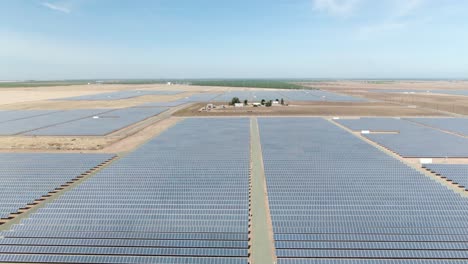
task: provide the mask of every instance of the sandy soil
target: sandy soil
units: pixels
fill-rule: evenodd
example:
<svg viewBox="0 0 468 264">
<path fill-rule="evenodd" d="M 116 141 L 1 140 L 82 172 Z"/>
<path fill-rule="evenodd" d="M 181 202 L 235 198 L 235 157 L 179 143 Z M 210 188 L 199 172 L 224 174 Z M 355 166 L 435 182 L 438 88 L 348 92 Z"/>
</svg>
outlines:
<svg viewBox="0 0 468 264">
<path fill-rule="evenodd" d="M 131 151 L 141 144 L 177 123 L 181 118 L 170 118 L 161 121 L 149 126 L 130 136 L 124 137 L 54 137 L 50 136 L 32 137 L 20 137 L 16 136 L 10 137 L 0 137 L 0 152 L 49 152 L 90 153 L 118 153 Z"/>
<path fill-rule="evenodd" d="M 318 82 L 300 83 L 306 86 L 311 87 L 330 90 L 364 90 L 387 89 L 400 89 L 423 90 L 442 90 L 446 89 L 453 90 L 468 90 L 468 81 L 331 81 L 329 82 Z"/>
<path fill-rule="evenodd" d="M 267 107 L 236 109 L 232 108 L 220 110 L 214 110 L 207 112 L 202 112 L 198 111 L 206 104 L 200 103 L 181 110 L 173 114 L 176 116 L 233 116 L 240 115 L 244 116 L 285 115 L 329 116 L 435 116 L 444 115 L 436 111 L 415 108 L 387 103 L 373 102 L 375 103 L 331 103 L 321 102 L 315 103 L 311 102 L 306 105 L 296 105 L 271 107 Z"/>
<path fill-rule="evenodd" d="M 150 95 L 126 99 L 119 100 L 97 101 L 44 101 L 24 102 L 0 106 L 1 110 L 59 110 L 82 109 L 110 109 L 131 107 L 140 105 L 151 102 L 165 102 L 174 101 L 181 99 L 196 93 L 192 92 L 185 92 L 177 95 Z"/>
<path fill-rule="evenodd" d="M 103 85 L 93 84 L 91 85 L 78 85 L 66 86 L 44 87 L 26 87 L 4 88 L 0 88 L 0 106 L 11 104 L 15 104 L 25 102 L 39 101 L 53 99 L 57 99 L 69 97 L 95 94 L 126 90 L 151 90 L 172 91 L 176 90 L 180 91 L 184 91 L 192 93 L 197 92 L 217 92 L 229 90 L 227 87 L 208 87 L 200 86 L 178 85 L 153 84 L 149 85 L 113 85 L 107 84 Z"/>
<path fill-rule="evenodd" d="M 468 114 L 468 96 L 453 96 L 445 95 L 441 96 L 437 95 L 415 94 L 405 94 L 383 93 L 363 92 L 359 92 L 349 91 L 345 93 L 351 95 L 356 95 L 370 99 L 386 101 L 387 102 L 392 102 L 405 105 L 414 105 L 423 108 L 432 109 L 438 111 L 443 111 L 457 114 L 466 115 Z"/>
</svg>

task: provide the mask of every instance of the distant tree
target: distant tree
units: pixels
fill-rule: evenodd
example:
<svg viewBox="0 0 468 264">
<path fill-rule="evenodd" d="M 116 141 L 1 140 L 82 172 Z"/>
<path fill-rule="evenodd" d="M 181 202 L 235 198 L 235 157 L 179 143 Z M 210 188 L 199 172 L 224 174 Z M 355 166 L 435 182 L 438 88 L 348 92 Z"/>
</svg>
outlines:
<svg viewBox="0 0 468 264">
<path fill-rule="evenodd" d="M 244 101 L 244 105 L 248 105 L 248 100 L 246 98 Z"/>
<path fill-rule="evenodd" d="M 281 98 L 281 105 L 284 105 L 284 100 L 285 99 Z"/>
<path fill-rule="evenodd" d="M 279 102 L 279 99 L 274 100 L 277 102 Z"/>
<path fill-rule="evenodd" d="M 266 104 L 266 107 L 271 107 L 272 105 L 272 100 L 268 100 L 270 101 L 266 102 L 265 106 Z"/>
<path fill-rule="evenodd" d="M 240 99 L 237 97 L 233 97 L 230 104 L 233 105 L 237 103 L 240 103 Z"/>
<path fill-rule="evenodd" d="M 261 105 L 265 105 L 265 101 L 266 103 L 265 99 L 262 99 L 261 101 Z"/>
</svg>

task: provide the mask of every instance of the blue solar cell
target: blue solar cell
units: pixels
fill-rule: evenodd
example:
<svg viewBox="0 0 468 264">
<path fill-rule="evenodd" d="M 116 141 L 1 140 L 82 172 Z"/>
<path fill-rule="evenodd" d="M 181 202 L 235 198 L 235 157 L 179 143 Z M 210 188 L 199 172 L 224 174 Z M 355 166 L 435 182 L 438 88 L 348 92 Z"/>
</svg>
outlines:
<svg viewBox="0 0 468 264">
<path fill-rule="evenodd" d="M 27 135 L 47 135 L 82 136 L 105 135 L 126 127 L 166 111 L 169 108 L 125 108 L 111 111 L 66 123 L 55 125 L 25 133 Z"/>
<path fill-rule="evenodd" d="M 468 207 L 468 200 L 445 188 L 435 181 L 405 165 L 328 121 L 316 118 L 261 118 L 259 124 L 269 203 L 277 255 L 279 263 L 333 263 L 362 263 L 383 263 L 390 259 L 411 259 L 417 263 L 425 258 L 429 263 L 435 259 L 441 260 L 468 261 L 468 236 L 466 223 L 468 219 L 464 213 Z M 384 119 L 339 120 L 337 121 L 358 130 L 395 130 L 401 133 L 419 126 L 406 121 L 393 119 L 388 122 Z"/>
<path fill-rule="evenodd" d="M 397 132 L 395 133 L 383 133 L 385 134 L 373 133 L 363 135 L 371 140 L 395 152 L 404 157 L 468 157 L 468 140 L 467 138 L 444 132 L 440 130 L 405 120 L 390 118 L 363 118 L 359 119 L 343 119 L 335 121 L 351 129 L 356 130 L 385 131 Z M 453 127 L 455 123 L 460 122 L 459 131 L 461 131 L 465 125 L 461 120 L 458 121 L 450 121 Z M 443 124 L 438 125 L 443 126 Z"/>
<path fill-rule="evenodd" d="M 27 154 L 1 153 L 0 158 L 0 197 L 0 218 L 7 218 L 11 213 L 16 213 L 21 208 L 33 202 L 64 184 L 71 181 L 92 168 L 111 158 L 113 155 L 101 154 L 39 154 L 35 153 Z"/>
<path fill-rule="evenodd" d="M 178 94 L 183 92 L 181 91 L 165 91 L 143 90 L 128 90 L 126 91 L 122 91 L 89 95 L 80 96 L 55 99 L 56 100 L 79 101 L 84 100 L 89 101 L 93 101 L 104 100 L 102 101 L 111 100 L 116 100 L 132 98 L 141 96 L 150 95 L 173 95 Z"/>
<path fill-rule="evenodd" d="M 42 115 L 40 110 L 35 116 L 30 117 L 21 119 L 17 119 L 6 122 L 5 121 L 1 127 L 0 125 L 0 135 L 12 135 L 26 133 L 38 129 L 42 128 L 46 128 L 50 126 L 58 125 L 93 116 L 94 115 L 98 115 L 110 111 L 110 109 L 83 109 L 81 110 L 57 111 L 44 114 L 44 112 Z"/>
<path fill-rule="evenodd" d="M 246 263 L 248 255 L 249 213 L 250 121 L 244 118 L 226 119 L 185 119 L 135 151 L 119 159 L 90 178 L 12 227 L 10 231 L 1 234 L 4 238 L 0 240 L 0 255 L 14 261 L 38 262 L 40 257 L 50 258 L 51 254 L 61 254 L 71 258 L 60 263 L 87 262 L 85 258 L 77 260 L 72 257 L 82 253 L 84 258 L 91 256 L 106 255 L 116 262 L 123 261 L 116 256 L 129 257 L 127 263 L 141 261 L 140 256 L 148 256 L 149 263 L 159 263 L 156 258 L 173 257 L 164 259 L 174 264 L 184 260 L 190 263 Z M 16 253 L 29 253 L 32 259 L 27 259 Z M 105 263 L 100 258 L 94 262 Z M 150 111 L 142 108 L 134 111 Z M 111 116 L 118 111 L 105 114 Z"/>
</svg>

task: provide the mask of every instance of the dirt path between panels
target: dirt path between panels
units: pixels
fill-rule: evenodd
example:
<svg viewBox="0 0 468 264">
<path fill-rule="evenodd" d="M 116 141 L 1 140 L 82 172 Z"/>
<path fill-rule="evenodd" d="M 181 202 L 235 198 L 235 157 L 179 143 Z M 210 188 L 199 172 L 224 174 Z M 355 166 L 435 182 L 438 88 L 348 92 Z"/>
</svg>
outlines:
<svg viewBox="0 0 468 264">
<path fill-rule="evenodd" d="M 260 138 L 258 124 L 256 118 L 251 118 L 251 162 L 252 168 L 251 172 L 252 182 L 251 211 L 252 215 L 251 236 L 251 241 L 252 245 L 251 250 L 251 264 L 271 264 L 275 263 L 275 248 L 273 238 L 273 232 L 271 219 L 269 211 L 268 200 L 268 196 L 266 186 Z"/>
</svg>

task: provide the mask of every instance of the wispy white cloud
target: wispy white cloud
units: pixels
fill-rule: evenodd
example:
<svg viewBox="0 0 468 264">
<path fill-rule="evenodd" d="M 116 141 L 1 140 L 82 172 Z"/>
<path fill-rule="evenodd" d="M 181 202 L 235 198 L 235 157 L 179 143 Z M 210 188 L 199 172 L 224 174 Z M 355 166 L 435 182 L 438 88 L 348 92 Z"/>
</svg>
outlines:
<svg viewBox="0 0 468 264">
<path fill-rule="evenodd" d="M 71 13 L 71 10 L 68 8 L 62 5 L 50 3 L 51 2 L 45 2 L 41 3 L 43 6 L 55 11 L 58 11 L 64 13 Z"/>
<path fill-rule="evenodd" d="M 403 29 L 406 27 L 406 23 L 394 22 L 385 22 L 383 23 L 363 26 L 358 29 L 358 36 L 361 38 L 368 38 L 377 36 L 386 33 Z"/>
<path fill-rule="evenodd" d="M 425 0 L 396 0 L 395 2 L 396 10 L 394 16 L 399 17 L 401 17 L 409 15 L 415 11 L 424 4 Z"/>
<path fill-rule="evenodd" d="M 356 7 L 361 1 L 362 0 L 313 0 L 314 8 L 315 10 L 323 12 L 326 12 L 331 15 L 336 16 L 345 16 L 343 17 L 349 16 L 353 13 Z"/>
<path fill-rule="evenodd" d="M 418 17 L 414 18 L 418 11 L 421 7 L 427 0 L 388 0 L 390 5 L 390 9 L 386 14 L 382 14 L 382 20 L 362 26 L 357 29 L 357 36 L 360 38 L 366 39 L 379 36 L 404 29 L 410 27 L 422 19 Z"/>
</svg>

